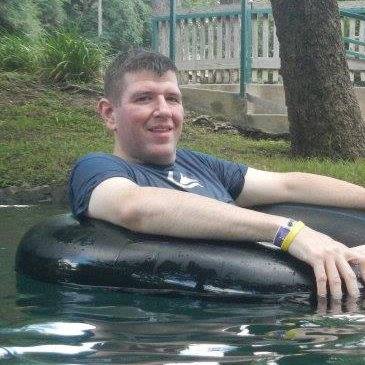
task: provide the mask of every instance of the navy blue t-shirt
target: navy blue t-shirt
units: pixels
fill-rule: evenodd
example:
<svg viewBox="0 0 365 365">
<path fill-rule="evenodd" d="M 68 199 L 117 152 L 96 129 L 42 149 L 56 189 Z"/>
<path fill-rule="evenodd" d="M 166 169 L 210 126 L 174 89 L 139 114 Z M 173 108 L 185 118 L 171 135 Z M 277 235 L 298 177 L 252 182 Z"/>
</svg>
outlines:
<svg viewBox="0 0 365 365">
<path fill-rule="evenodd" d="M 82 216 L 87 210 L 91 194 L 94 188 L 106 179 L 114 177 L 121 177 L 126 178 L 140 186 L 158 187 L 185 191 L 212 198 L 227 203 L 233 203 L 242 190 L 247 169 L 245 165 L 218 159 L 209 155 L 178 148 L 175 162 L 170 165 L 139 164 L 128 162 L 114 155 L 103 153 L 91 153 L 78 160 L 72 170 L 69 182 L 69 193 L 72 210 L 76 216 Z"/>
</svg>

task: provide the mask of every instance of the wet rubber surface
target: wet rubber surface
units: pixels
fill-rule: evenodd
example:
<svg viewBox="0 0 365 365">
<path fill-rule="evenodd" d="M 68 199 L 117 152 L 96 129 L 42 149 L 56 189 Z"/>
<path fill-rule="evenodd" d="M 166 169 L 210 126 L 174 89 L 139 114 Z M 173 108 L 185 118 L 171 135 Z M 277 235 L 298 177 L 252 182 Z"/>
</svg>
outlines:
<svg viewBox="0 0 365 365">
<path fill-rule="evenodd" d="M 238 302 L 175 296 L 153 295 L 48 284 L 16 276 L 14 270 L 14 257 L 17 243 L 24 232 L 31 226 L 45 217 L 67 211 L 62 207 L 42 207 L 23 208 L 6 207 L 0 210 L 0 325 L 0 363 L 19 364 L 188 364 L 338 364 L 350 363 L 362 364 L 365 353 L 365 314 L 363 298 L 356 302 L 345 300 L 340 303 L 322 303 L 318 306 L 314 305 L 307 294 L 292 296 L 279 295 L 260 300 L 253 298 Z"/>
</svg>

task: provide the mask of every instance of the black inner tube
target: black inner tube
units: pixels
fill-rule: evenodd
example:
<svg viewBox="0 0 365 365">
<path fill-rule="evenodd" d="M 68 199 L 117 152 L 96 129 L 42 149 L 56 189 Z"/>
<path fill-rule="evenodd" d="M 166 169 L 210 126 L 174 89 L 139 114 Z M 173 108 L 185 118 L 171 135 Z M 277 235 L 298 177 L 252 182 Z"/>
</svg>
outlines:
<svg viewBox="0 0 365 365">
<path fill-rule="evenodd" d="M 78 221 L 69 214 L 63 214 L 49 219 L 37 225 L 25 234 L 18 248 L 16 256 L 16 272 L 41 281 L 103 287 L 131 291 L 139 291 L 157 293 L 182 293 L 203 296 L 226 297 L 241 297 L 266 295 L 274 293 L 313 292 L 315 287 L 312 269 L 304 263 L 279 250 L 250 242 L 230 242 L 184 239 L 138 234 L 102 221 L 92 220 Z M 362 244 L 365 236 L 365 213 L 354 210 L 288 204 L 260 207 L 256 210 L 302 220 L 308 225 L 327 234 L 351 247 Z"/>
</svg>

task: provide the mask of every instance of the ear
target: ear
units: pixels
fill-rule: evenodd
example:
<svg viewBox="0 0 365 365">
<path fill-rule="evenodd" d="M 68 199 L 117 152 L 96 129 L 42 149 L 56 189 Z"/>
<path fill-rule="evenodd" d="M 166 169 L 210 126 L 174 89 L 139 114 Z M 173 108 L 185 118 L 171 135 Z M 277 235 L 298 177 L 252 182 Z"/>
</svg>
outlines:
<svg viewBox="0 0 365 365">
<path fill-rule="evenodd" d="M 104 121 L 106 127 L 110 130 L 115 131 L 117 126 L 116 123 L 114 112 L 114 107 L 112 103 L 107 99 L 106 98 L 102 98 L 99 102 L 97 108 L 97 110 L 101 116 Z"/>
</svg>

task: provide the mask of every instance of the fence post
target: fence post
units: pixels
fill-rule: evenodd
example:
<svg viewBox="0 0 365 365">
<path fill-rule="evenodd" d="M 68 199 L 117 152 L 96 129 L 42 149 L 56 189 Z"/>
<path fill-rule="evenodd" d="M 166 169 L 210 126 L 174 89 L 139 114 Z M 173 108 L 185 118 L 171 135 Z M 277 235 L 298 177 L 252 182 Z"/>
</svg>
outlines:
<svg viewBox="0 0 365 365">
<path fill-rule="evenodd" d="M 241 23 L 240 44 L 240 95 L 242 99 L 243 97 L 244 99 L 246 90 L 245 89 L 245 83 L 246 79 L 245 75 L 246 69 L 245 67 L 246 63 L 246 39 L 245 35 L 246 31 L 246 0 L 241 0 Z"/>
<path fill-rule="evenodd" d="M 158 21 L 152 17 L 151 20 L 150 24 L 151 42 L 151 47 L 153 51 L 158 52 L 159 41 L 158 36 Z"/>
<path fill-rule="evenodd" d="M 103 19 L 103 15 L 102 0 L 98 0 L 98 37 L 100 38 L 102 34 Z"/>
<path fill-rule="evenodd" d="M 245 79 L 245 84 L 247 84 L 251 83 L 252 73 L 252 6 L 253 0 L 249 0 L 245 10 L 245 21 L 244 26 L 245 30 L 244 34 L 245 38 L 245 71 L 244 75 Z"/>
<path fill-rule="evenodd" d="M 176 27 L 176 0 L 170 0 L 170 26 L 169 47 L 169 52 L 170 58 L 174 63 L 175 61 L 176 47 L 175 41 Z"/>
</svg>

